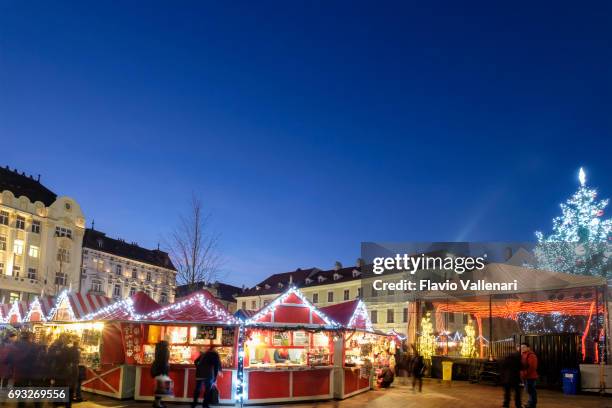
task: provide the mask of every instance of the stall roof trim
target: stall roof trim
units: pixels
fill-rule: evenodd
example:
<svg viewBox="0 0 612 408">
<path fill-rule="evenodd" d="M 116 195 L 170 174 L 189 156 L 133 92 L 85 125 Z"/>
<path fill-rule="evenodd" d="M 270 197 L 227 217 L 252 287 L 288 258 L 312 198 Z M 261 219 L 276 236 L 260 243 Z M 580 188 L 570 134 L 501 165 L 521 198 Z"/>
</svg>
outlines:
<svg viewBox="0 0 612 408">
<path fill-rule="evenodd" d="M 338 328 L 342 325 L 332 319 L 319 309 L 314 306 L 297 288 L 292 286 L 268 305 L 263 308 L 245 322 L 247 325 L 254 326 L 287 327 L 313 327 Z"/>
<path fill-rule="evenodd" d="M 206 290 L 202 290 L 193 293 L 183 298 L 172 304 L 164 306 L 143 316 L 140 320 L 154 322 L 193 323 L 237 324 L 238 320 L 227 311 L 227 309 Z"/>
</svg>

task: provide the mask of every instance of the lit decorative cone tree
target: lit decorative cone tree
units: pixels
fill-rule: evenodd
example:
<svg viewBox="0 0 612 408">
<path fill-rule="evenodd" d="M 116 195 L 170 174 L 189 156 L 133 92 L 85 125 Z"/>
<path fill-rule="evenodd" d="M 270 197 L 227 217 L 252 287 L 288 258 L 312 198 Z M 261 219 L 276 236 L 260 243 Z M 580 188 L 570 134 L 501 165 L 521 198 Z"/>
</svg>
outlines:
<svg viewBox="0 0 612 408">
<path fill-rule="evenodd" d="M 465 327 L 464 327 L 466 335 L 463 338 L 461 342 L 461 356 L 468 358 L 472 358 L 476 357 L 476 348 L 475 341 L 476 343 L 475 329 L 473 325 L 473 321 L 470 319 Z"/>
<path fill-rule="evenodd" d="M 435 351 L 435 337 L 433 333 L 433 325 L 431 321 L 431 316 L 429 312 L 421 319 L 421 332 L 419 336 L 418 350 L 420 355 L 429 363 L 431 363 L 431 359 Z"/>
<path fill-rule="evenodd" d="M 553 233 L 546 237 L 542 232 L 536 232 L 538 243 L 534 251 L 536 256 L 538 267 L 544 269 L 560 272 L 587 275 L 612 276 L 612 219 L 603 219 L 604 211 L 608 204 L 608 199 L 596 201 L 597 190 L 586 186 L 586 175 L 582 167 L 579 172 L 579 189 L 571 198 L 561 205 L 562 215 L 553 219 Z"/>
</svg>

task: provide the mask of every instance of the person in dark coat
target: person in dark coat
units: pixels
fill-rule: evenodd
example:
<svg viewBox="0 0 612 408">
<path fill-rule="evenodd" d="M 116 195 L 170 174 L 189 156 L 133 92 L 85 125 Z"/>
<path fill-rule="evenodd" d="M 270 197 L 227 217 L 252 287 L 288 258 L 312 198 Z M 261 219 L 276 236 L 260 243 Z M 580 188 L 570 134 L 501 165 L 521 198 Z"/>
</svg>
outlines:
<svg viewBox="0 0 612 408">
<path fill-rule="evenodd" d="M 529 397 L 527 405 L 528 408 L 536 408 L 537 404 L 537 398 L 536 383 L 538 376 L 537 370 L 538 366 L 538 359 L 535 353 L 531 349 L 528 343 L 521 343 L 522 363 L 521 377 L 524 381 L 525 385 L 525 389 Z"/>
<path fill-rule="evenodd" d="M 514 393 L 515 408 L 521 408 L 521 397 L 520 374 L 522 368 L 520 346 L 517 346 L 516 351 L 512 353 L 500 362 L 500 379 L 504 389 L 504 394 L 503 407 L 507 408 L 510 406 L 511 394 L 512 390 Z"/>
<path fill-rule="evenodd" d="M 81 364 L 81 355 L 80 342 L 78 338 L 75 338 L 72 343 L 72 347 L 70 348 L 71 356 L 71 362 L 73 375 L 74 393 L 73 398 L 75 402 L 83 402 L 82 393 L 82 382 L 85 378 L 85 366 Z"/>
<path fill-rule="evenodd" d="M 17 340 L 17 334 L 11 330 L 5 337 L 0 345 L 0 389 L 8 387 L 9 380 L 11 380 L 13 376 L 13 366 L 9 357 L 14 354 L 16 345 L 15 344 Z"/>
<path fill-rule="evenodd" d="M 16 342 L 14 352 L 8 356 L 9 362 L 13 367 L 14 383 L 14 387 L 27 387 L 38 386 L 37 377 L 41 374 L 36 372 L 36 364 L 38 360 L 37 346 L 33 342 L 33 333 L 29 332 L 22 332 L 20 340 Z M 25 402 L 18 402 L 17 407 L 25 407 Z M 41 407 L 41 402 L 34 402 L 35 407 Z"/>
<path fill-rule="evenodd" d="M 394 374 L 392 369 L 388 366 L 386 366 L 379 375 L 378 378 L 378 383 L 381 389 L 382 388 L 389 388 L 392 383 L 393 383 L 394 379 Z"/>
<path fill-rule="evenodd" d="M 196 382 L 193 399 L 192 406 L 194 408 L 198 405 L 198 399 L 203 384 L 204 386 L 203 408 L 208 408 L 210 403 L 216 403 L 216 401 L 211 401 L 210 394 L 218 376 L 222 370 L 220 357 L 213 345 L 205 353 L 201 353 L 194 363 L 196 367 Z"/>
<path fill-rule="evenodd" d="M 414 392 L 417 381 L 419 388 L 419 392 L 422 392 L 422 379 L 424 375 L 425 369 L 425 363 L 422 355 L 417 354 L 414 359 L 412 365 L 412 374 L 413 378 L 412 383 L 412 389 Z"/>
<path fill-rule="evenodd" d="M 52 343 L 47 353 L 51 375 L 51 385 L 55 387 L 64 387 L 68 388 L 68 397 L 65 406 L 69 408 L 71 407 L 73 388 L 73 377 L 74 371 L 72 361 L 72 353 L 68 345 L 69 337 L 66 333 L 62 333 L 57 340 Z"/>
<path fill-rule="evenodd" d="M 163 375 L 167 376 L 169 372 L 169 346 L 167 341 L 162 340 L 157 343 L 155 347 L 155 351 L 154 360 L 151 367 L 151 374 L 153 378 Z M 162 396 L 156 393 L 155 398 L 153 405 L 154 408 L 166 408 L 162 401 Z"/>
</svg>

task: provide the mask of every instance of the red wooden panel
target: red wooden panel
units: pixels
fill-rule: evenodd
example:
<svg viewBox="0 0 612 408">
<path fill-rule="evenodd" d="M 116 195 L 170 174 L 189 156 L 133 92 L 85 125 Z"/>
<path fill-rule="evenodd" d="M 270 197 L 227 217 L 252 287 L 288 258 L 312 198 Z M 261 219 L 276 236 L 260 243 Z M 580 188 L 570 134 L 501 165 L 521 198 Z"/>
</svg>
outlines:
<svg viewBox="0 0 612 408">
<path fill-rule="evenodd" d="M 320 318 L 318 314 L 317 313 L 313 313 L 312 322 L 314 324 L 325 324 L 324 320 Z"/>
<path fill-rule="evenodd" d="M 348 394 L 353 392 L 357 390 L 359 381 L 358 377 L 359 375 L 359 371 L 355 371 L 348 369 L 344 369 L 344 394 Z"/>
<path fill-rule="evenodd" d="M 119 368 L 109 373 L 101 375 L 101 379 L 103 380 L 111 386 L 116 390 L 119 391 L 120 389 L 120 384 L 121 368 Z"/>
<path fill-rule="evenodd" d="M 156 387 L 155 380 L 150 374 L 150 367 L 144 366 L 139 368 L 141 369 L 140 395 L 145 396 L 153 396 Z M 174 387 L 174 396 L 180 398 L 184 397 L 184 384 L 185 368 L 171 368 L 168 376 L 172 379 Z"/>
<path fill-rule="evenodd" d="M 217 378 L 217 388 L 219 392 L 220 399 L 232 399 L 232 371 L 223 371 L 223 375 Z M 192 398 L 195 388 L 195 369 L 189 369 L 188 374 L 187 397 Z M 198 396 L 202 399 L 204 392 L 202 388 L 202 395 Z"/>
<path fill-rule="evenodd" d="M 359 389 L 368 388 L 370 387 L 370 379 L 367 377 L 364 378 L 364 377 L 359 376 Z"/>
<path fill-rule="evenodd" d="M 185 395 L 184 383 L 186 372 L 185 368 L 171 368 L 169 372 L 169 377 L 173 380 L 174 386 L 174 397 L 184 397 Z"/>
<path fill-rule="evenodd" d="M 271 322 L 271 317 L 272 313 L 271 312 L 261 317 L 256 321 L 260 322 Z"/>
<path fill-rule="evenodd" d="M 249 372 L 248 397 L 250 399 L 285 398 L 290 398 L 290 372 L 254 372 Z"/>
<path fill-rule="evenodd" d="M 140 370 L 141 376 L 139 395 L 144 396 L 153 396 L 155 388 L 155 382 L 153 378 L 150 374 L 150 366 L 143 366 L 136 369 Z"/>
<path fill-rule="evenodd" d="M 287 296 L 283 303 L 297 304 L 301 304 L 303 303 L 302 301 L 296 294 L 292 293 Z"/>
<path fill-rule="evenodd" d="M 310 312 L 308 307 L 303 307 L 285 306 L 279 305 L 275 311 L 274 322 L 277 323 L 302 323 L 307 324 L 310 322 L 309 319 Z"/>
<path fill-rule="evenodd" d="M 293 372 L 293 396 L 296 397 L 312 396 L 325 395 L 330 393 L 330 370 L 321 369 L 323 370 L 301 371 L 297 371 Z"/>
</svg>

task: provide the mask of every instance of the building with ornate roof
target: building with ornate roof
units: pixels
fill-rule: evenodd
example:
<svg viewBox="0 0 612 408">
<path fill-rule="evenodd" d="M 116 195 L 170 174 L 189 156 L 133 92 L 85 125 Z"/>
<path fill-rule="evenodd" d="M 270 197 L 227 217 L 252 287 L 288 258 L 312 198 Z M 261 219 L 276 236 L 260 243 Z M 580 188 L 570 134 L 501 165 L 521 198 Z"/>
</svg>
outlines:
<svg viewBox="0 0 612 408">
<path fill-rule="evenodd" d="M 85 227 L 85 218 L 78 203 L 70 197 L 59 196 L 45 186 L 40 181 L 40 176 L 34 177 L 8 167 L 0 168 L 0 303 L 17 300 L 29 301 L 42 293 L 54 295 L 67 288 L 77 288 L 79 284 L 82 241 Z"/>
</svg>

